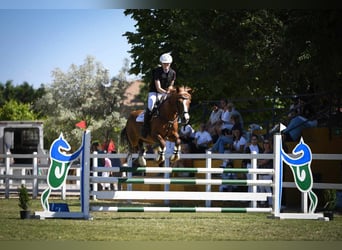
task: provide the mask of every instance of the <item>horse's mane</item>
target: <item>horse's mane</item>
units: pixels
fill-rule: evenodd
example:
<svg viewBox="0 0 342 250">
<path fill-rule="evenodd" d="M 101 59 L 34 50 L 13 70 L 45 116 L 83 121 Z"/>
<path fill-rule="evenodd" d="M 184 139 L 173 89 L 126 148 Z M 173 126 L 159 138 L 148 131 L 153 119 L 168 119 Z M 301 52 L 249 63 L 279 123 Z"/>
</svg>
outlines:
<svg viewBox="0 0 342 250">
<path fill-rule="evenodd" d="M 178 96 L 181 96 L 185 98 L 191 98 L 192 89 L 190 87 L 184 86 L 179 86 L 175 87 L 174 86 L 171 90 L 170 88 L 170 94 L 173 95 L 178 94 Z"/>
</svg>

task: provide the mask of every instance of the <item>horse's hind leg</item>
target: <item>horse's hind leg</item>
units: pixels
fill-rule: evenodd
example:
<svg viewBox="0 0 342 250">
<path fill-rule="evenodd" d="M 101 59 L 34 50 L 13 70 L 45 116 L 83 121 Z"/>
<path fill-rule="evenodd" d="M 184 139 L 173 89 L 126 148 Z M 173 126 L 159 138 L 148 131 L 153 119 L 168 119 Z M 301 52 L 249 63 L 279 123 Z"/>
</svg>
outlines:
<svg viewBox="0 0 342 250">
<path fill-rule="evenodd" d="M 146 167 L 146 160 L 144 156 L 145 155 L 145 151 L 146 151 L 142 141 L 140 139 L 139 143 L 139 147 L 138 145 L 139 151 L 138 162 L 140 166 L 145 167 Z"/>
</svg>

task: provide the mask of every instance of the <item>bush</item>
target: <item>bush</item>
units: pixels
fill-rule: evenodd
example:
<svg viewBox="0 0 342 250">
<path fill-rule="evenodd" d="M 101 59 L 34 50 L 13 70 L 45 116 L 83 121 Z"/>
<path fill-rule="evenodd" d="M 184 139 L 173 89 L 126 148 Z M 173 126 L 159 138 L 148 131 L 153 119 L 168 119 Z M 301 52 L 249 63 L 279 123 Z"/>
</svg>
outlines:
<svg viewBox="0 0 342 250">
<path fill-rule="evenodd" d="M 20 188 L 18 188 L 19 200 L 18 206 L 23 210 L 27 210 L 30 206 L 30 200 L 27 188 L 22 184 Z"/>
<path fill-rule="evenodd" d="M 325 202 L 324 209 L 329 210 L 334 210 L 336 207 L 336 190 L 334 189 L 328 189 L 324 191 L 324 198 Z"/>
</svg>

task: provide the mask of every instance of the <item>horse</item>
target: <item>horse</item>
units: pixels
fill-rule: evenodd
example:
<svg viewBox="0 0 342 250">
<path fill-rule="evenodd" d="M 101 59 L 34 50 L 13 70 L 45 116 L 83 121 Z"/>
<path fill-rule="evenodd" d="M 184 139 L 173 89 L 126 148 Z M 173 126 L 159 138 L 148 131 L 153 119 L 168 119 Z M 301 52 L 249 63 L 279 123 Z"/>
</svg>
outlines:
<svg viewBox="0 0 342 250">
<path fill-rule="evenodd" d="M 140 166 L 146 166 L 146 161 L 144 157 L 145 151 L 146 153 L 145 145 L 150 145 L 155 148 L 157 148 L 157 156 L 155 160 L 159 163 L 163 162 L 165 160 L 166 140 L 170 141 L 175 143 L 174 152 L 170 159 L 172 161 L 179 160 L 179 156 L 181 140 L 180 140 L 178 132 L 178 123 L 180 118 L 182 123 L 188 123 L 190 118 L 189 111 L 191 100 L 191 95 L 192 89 L 188 87 L 183 86 L 181 87 L 172 88 L 166 98 L 159 105 L 156 112 L 152 112 L 152 117 L 150 123 L 150 134 L 145 138 L 141 136 L 141 131 L 143 123 L 142 121 L 138 122 L 137 118 L 144 110 L 136 110 L 131 112 L 128 118 L 126 125 L 120 134 L 121 140 L 120 139 L 122 145 L 128 145 L 128 150 L 130 154 L 138 152 L 139 155 L 138 162 Z"/>
</svg>

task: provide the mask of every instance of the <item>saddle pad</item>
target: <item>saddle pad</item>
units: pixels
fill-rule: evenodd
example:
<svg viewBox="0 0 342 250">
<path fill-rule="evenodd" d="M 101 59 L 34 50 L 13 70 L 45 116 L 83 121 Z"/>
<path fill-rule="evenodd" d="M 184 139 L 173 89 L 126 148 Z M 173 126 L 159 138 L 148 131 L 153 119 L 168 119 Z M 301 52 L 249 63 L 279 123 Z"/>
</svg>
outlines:
<svg viewBox="0 0 342 250">
<path fill-rule="evenodd" d="M 136 122 L 144 122 L 144 117 L 145 111 L 144 111 L 138 115 L 136 119 Z"/>
</svg>

